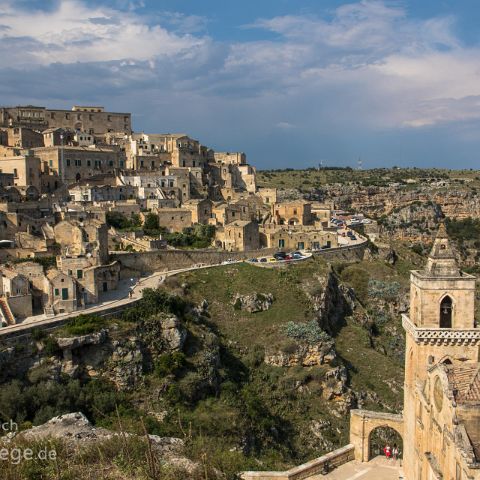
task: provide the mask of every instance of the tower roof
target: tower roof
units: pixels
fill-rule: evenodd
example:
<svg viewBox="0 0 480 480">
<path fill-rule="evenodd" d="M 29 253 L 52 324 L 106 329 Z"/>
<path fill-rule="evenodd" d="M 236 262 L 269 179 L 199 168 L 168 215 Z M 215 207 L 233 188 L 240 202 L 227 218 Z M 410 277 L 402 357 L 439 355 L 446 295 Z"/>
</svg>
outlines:
<svg viewBox="0 0 480 480">
<path fill-rule="evenodd" d="M 451 247 L 449 239 L 444 223 L 441 223 L 438 230 L 433 246 L 428 258 L 425 270 L 426 273 L 431 276 L 450 277 L 457 277 L 461 275 L 454 253 Z"/>
</svg>

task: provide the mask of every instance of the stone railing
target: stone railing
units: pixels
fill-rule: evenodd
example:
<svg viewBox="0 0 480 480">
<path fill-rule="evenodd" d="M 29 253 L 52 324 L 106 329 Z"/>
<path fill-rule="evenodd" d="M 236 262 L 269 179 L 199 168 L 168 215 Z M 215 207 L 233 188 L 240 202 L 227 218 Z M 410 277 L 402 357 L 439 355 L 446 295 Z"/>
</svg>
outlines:
<svg viewBox="0 0 480 480">
<path fill-rule="evenodd" d="M 415 326 L 410 320 L 407 315 L 403 314 L 402 317 L 402 324 L 406 332 L 412 336 L 416 343 L 420 344 L 445 345 L 475 345 L 480 343 L 480 328 L 462 329 L 434 328 L 420 328 Z"/>
<path fill-rule="evenodd" d="M 350 461 L 354 460 L 354 446 L 349 444 L 306 463 L 283 472 L 253 471 L 244 472 L 240 475 L 243 480 L 303 480 L 316 475 L 324 473 Z"/>
</svg>

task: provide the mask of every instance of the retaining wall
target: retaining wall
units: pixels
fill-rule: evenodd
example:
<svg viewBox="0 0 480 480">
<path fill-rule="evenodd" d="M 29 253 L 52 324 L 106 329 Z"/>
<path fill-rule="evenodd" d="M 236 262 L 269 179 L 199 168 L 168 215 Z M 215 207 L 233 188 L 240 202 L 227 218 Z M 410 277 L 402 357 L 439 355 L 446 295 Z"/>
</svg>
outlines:
<svg viewBox="0 0 480 480">
<path fill-rule="evenodd" d="M 142 275 L 146 273 L 161 271 L 167 271 L 192 267 L 198 264 L 204 264 L 208 265 L 219 264 L 229 259 L 238 260 L 245 260 L 251 258 L 271 255 L 278 249 L 272 248 L 241 252 L 230 252 L 210 250 L 161 250 L 146 252 L 116 252 L 111 254 L 112 261 L 118 261 L 121 265 L 121 270 L 120 274 L 121 278 L 127 278 Z M 314 253 L 314 255 L 321 256 L 327 260 L 339 260 L 354 261 L 363 259 L 366 243 L 366 242 L 354 245 L 322 250 Z"/>
</svg>

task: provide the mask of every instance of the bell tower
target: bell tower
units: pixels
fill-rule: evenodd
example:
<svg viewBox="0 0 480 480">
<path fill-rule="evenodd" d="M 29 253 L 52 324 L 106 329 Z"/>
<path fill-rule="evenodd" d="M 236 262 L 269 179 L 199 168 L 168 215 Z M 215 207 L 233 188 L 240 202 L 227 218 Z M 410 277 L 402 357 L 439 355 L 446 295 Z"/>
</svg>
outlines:
<svg viewBox="0 0 480 480">
<path fill-rule="evenodd" d="M 411 272 L 410 283 L 410 316 L 403 315 L 402 321 L 406 334 L 404 404 L 404 426 L 405 438 L 409 440 L 404 443 L 404 467 L 407 480 L 421 478 L 422 453 L 419 439 L 424 435 L 422 423 L 417 416 L 420 400 L 424 392 L 429 370 L 439 363 L 462 364 L 478 362 L 480 330 L 475 328 L 474 310 L 475 292 L 475 277 L 460 271 L 443 224 L 441 224 L 424 270 Z"/>
</svg>

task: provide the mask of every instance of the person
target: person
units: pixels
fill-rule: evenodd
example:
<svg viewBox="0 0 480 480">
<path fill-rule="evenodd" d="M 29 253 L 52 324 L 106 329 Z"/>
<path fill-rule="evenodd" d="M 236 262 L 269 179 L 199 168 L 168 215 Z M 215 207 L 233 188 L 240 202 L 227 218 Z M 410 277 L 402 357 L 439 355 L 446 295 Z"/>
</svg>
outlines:
<svg viewBox="0 0 480 480">
<path fill-rule="evenodd" d="M 391 449 L 389 445 L 387 444 L 384 448 L 384 453 L 388 461 L 391 457 Z"/>
<path fill-rule="evenodd" d="M 392 453 L 393 459 L 396 461 L 398 458 L 399 454 L 399 450 L 396 443 L 393 446 Z"/>
<path fill-rule="evenodd" d="M 129 291 L 129 298 L 132 298 L 133 294 L 133 288 L 130 288 Z"/>
</svg>

